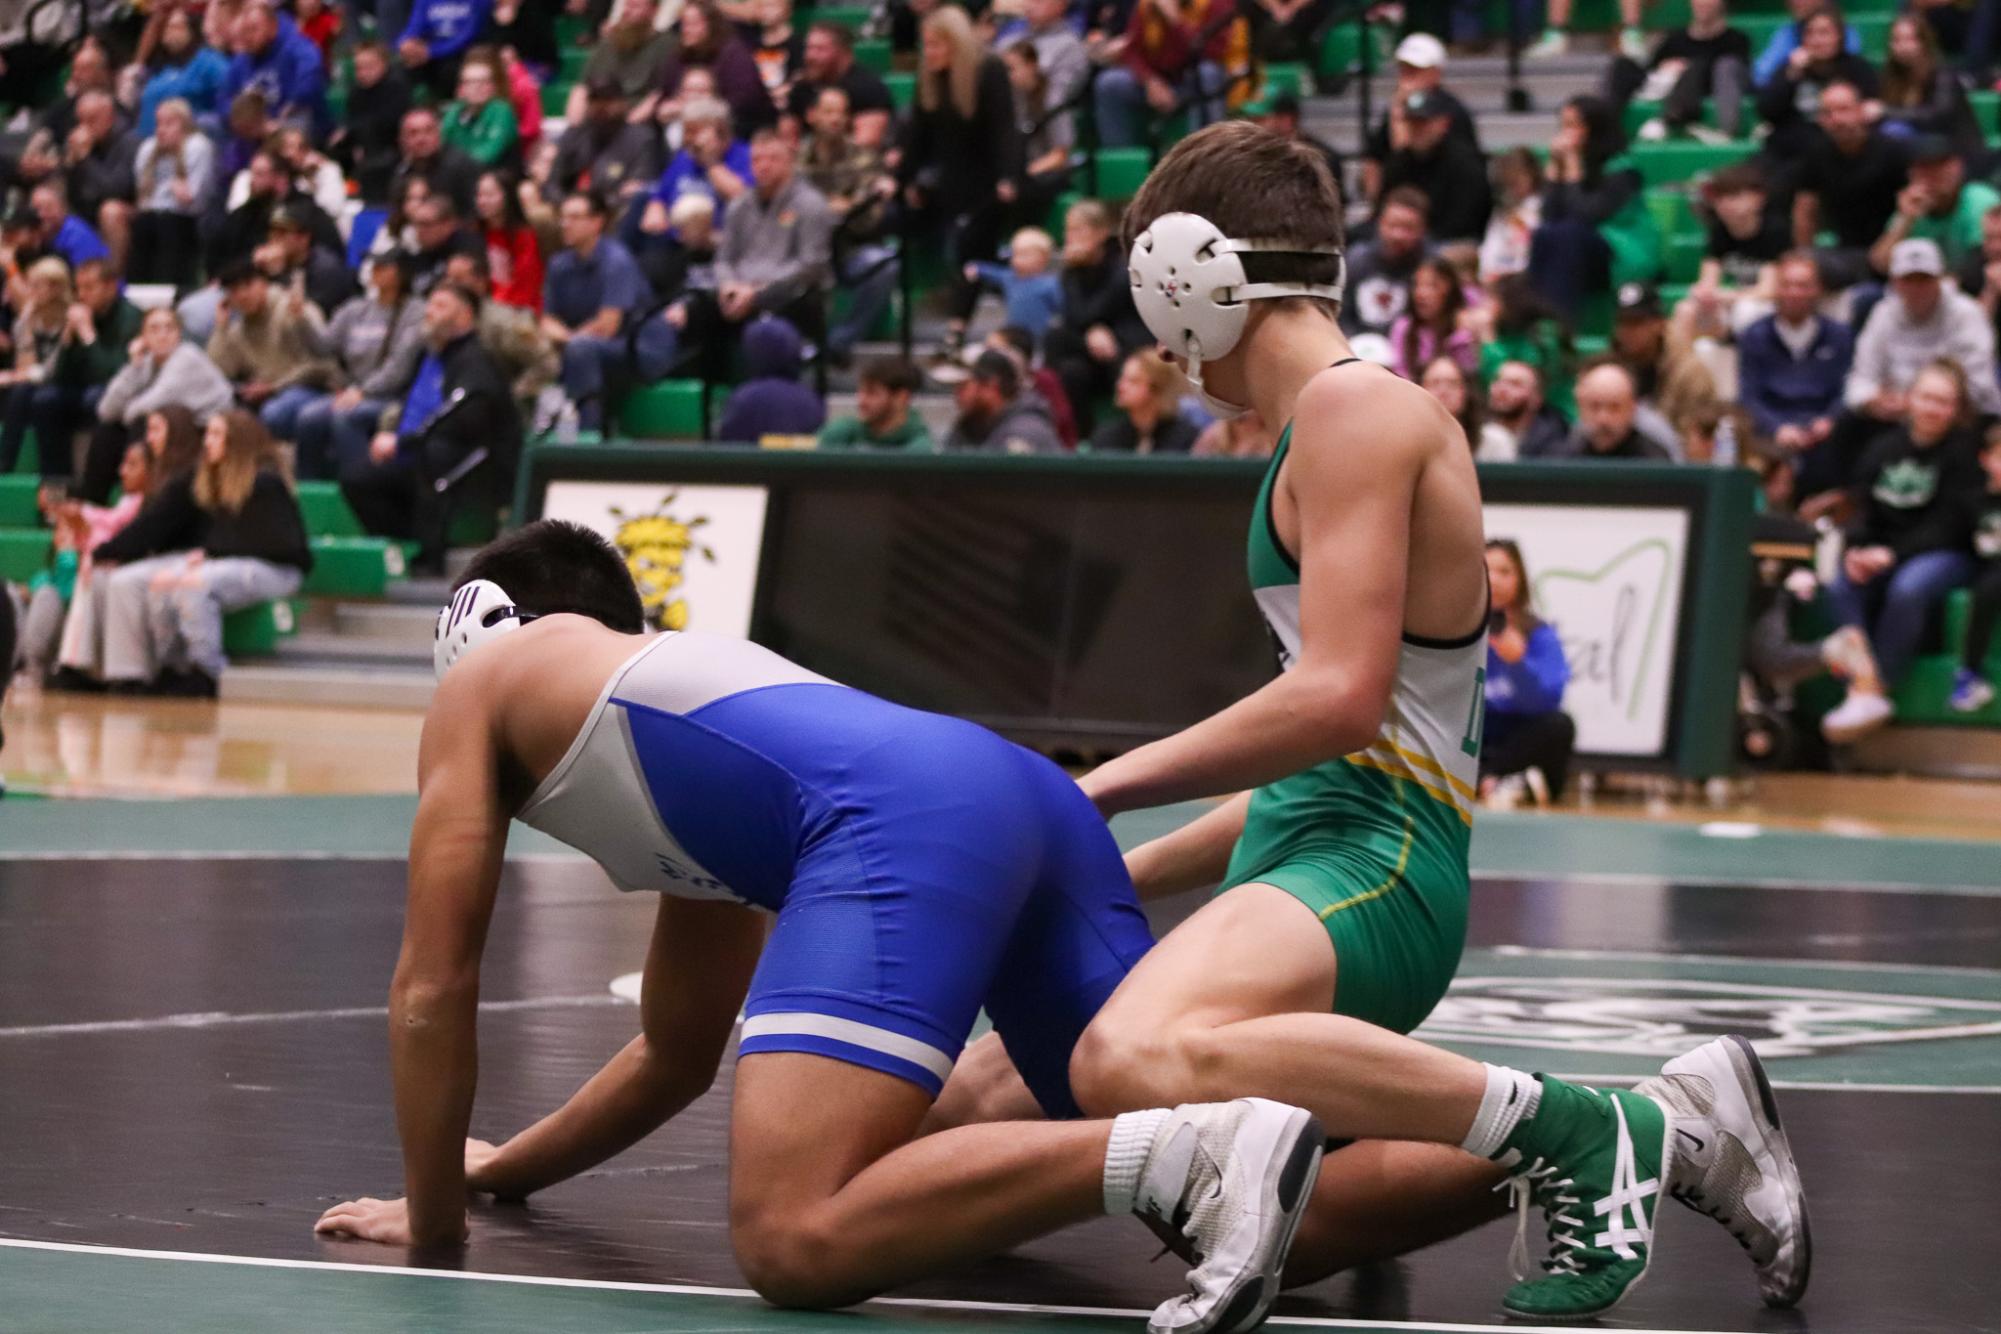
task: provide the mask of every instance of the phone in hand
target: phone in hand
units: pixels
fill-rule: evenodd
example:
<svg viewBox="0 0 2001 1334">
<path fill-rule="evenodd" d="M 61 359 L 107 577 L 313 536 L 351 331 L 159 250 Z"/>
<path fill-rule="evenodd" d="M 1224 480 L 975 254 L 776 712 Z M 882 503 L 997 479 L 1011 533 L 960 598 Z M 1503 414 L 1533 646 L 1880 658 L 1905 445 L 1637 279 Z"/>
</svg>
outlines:
<svg viewBox="0 0 2001 1334">
<path fill-rule="evenodd" d="M 1499 635 L 1507 626 L 1507 615 L 1505 610 L 1497 609 L 1490 613 L 1488 634 L 1493 635 Z"/>
</svg>

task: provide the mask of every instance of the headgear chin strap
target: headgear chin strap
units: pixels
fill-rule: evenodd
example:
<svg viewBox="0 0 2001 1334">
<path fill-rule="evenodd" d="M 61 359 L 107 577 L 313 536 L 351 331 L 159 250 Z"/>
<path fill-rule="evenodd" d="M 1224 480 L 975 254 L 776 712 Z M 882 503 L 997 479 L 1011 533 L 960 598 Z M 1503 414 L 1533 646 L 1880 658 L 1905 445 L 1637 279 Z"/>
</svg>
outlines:
<svg viewBox="0 0 2001 1334">
<path fill-rule="evenodd" d="M 1214 398 L 1202 385 L 1201 363 L 1227 355 L 1241 339 L 1253 301 L 1304 296 L 1340 302 L 1345 287 L 1345 263 L 1339 250 L 1273 240 L 1228 238 L 1210 220 L 1182 211 L 1159 216 L 1135 241 L 1129 261 L 1129 275 L 1138 311 L 1156 340 L 1184 363 L 1189 379 L 1216 417 L 1238 418 L 1249 409 Z M 1332 283 L 1247 282 L 1241 255 L 1246 253 L 1277 253 L 1334 257 L 1339 267 Z"/>
<path fill-rule="evenodd" d="M 495 583 L 485 580 L 473 580 L 459 588 L 448 605 L 441 609 L 434 630 L 434 667 L 438 679 L 442 680 L 449 668 L 467 653 L 537 618 L 535 614 L 520 613 L 510 596 Z"/>
</svg>

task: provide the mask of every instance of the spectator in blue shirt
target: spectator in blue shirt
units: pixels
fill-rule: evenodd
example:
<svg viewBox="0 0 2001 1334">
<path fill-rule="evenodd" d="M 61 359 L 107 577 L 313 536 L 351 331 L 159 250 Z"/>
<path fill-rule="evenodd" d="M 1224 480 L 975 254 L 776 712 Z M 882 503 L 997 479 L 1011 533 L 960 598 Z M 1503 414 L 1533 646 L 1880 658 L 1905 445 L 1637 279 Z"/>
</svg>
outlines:
<svg viewBox="0 0 2001 1334">
<path fill-rule="evenodd" d="M 713 201 L 715 226 L 722 226 L 729 204 L 751 188 L 752 176 L 749 143 L 732 135 L 728 105 L 717 98 L 705 97 L 688 101 L 681 114 L 682 144 L 663 172 L 646 205 L 641 225 L 645 233 L 659 235 L 668 231 L 668 215 L 679 198 L 691 194 L 703 195 Z"/>
<path fill-rule="evenodd" d="M 105 242 L 89 224 L 71 213 L 66 191 L 59 179 L 51 178 L 36 186 L 30 195 L 30 204 L 40 224 L 42 242 L 52 252 L 63 258 L 73 270 L 86 261 L 110 259 L 110 251 Z"/>
<path fill-rule="evenodd" d="M 326 64 L 318 47 L 298 29 L 289 16 L 278 14 L 267 0 L 252 0 L 237 18 L 234 33 L 238 54 L 230 65 L 221 90 L 220 104 L 231 105 L 246 89 L 261 92 L 269 115 L 278 120 L 305 119 L 322 133 L 328 125 Z"/>
<path fill-rule="evenodd" d="M 163 18 L 157 60 L 141 92 L 137 132 L 141 139 L 154 135 L 156 110 L 163 101 L 177 96 L 187 102 L 195 115 L 197 124 L 210 133 L 219 128 L 223 108 L 222 92 L 229 70 L 229 61 L 222 54 L 202 44 L 195 23 L 185 8 L 174 8 Z"/>
<path fill-rule="evenodd" d="M 1055 249 L 1052 237 L 1040 228 L 1026 227 L 1016 232 L 1010 244 L 1008 265 L 976 261 L 965 266 L 966 281 L 999 290 L 1006 299 L 1006 324 L 1032 331 L 1038 337 L 1063 315 L 1063 284 L 1060 276 L 1050 270 Z"/>
<path fill-rule="evenodd" d="M 1765 47 L 1752 64 L 1753 83 L 1761 88 L 1784 70 L 1791 55 L 1800 44 L 1801 32 L 1805 19 L 1822 7 L 1822 0 L 1787 0 L 1791 20 L 1775 29 Z M 1860 34 L 1853 25 L 1846 26 L 1846 50 L 1853 55 L 1861 52 Z"/>
<path fill-rule="evenodd" d="M 1847 326 L 1816 313 L 1824 291 L 1817 262 L 1809 251 L 1792 251 L 1777 263 L 1774 313 L 1753 323 L 1739 335 L 1739 402 L 1750 414 L 1758 432 L 1791 456 L 1826 441 L 1842 411 L 1844 385 L 1853 359 L 1854 335 Z"/>
<path fill-rule="evenodd" d="M 742 342 L 743 382 L 730 394 L 718 425 L 716 439 L 733 443 L 756 443 L 767 435 L 808 435 L 816 433 L 825 422 L 825 404 L 811 388 L 800 383 L 803 340 L 789 321 L 767 313 L 754 319 L 744 331 Z"/>
<path fill-rule="evenodd" d="M 397 42 L 398 55 L 413 82 L 428 86 L 439 99 L 449 99 L 456 90 L 459 66 L 464 53 L 486 28 L 492 12 L 492 0 L 414 0 L 408 22 Z"/>
<path fill-rule="evenodd" d="M 579 423 L 584 429 L 601 430 L 608 397 L 623 391 L 629 370 L 626 337 L 628 322 L 642 317 L 655 299 L 632 254 L 623 244 L 605 235 L 607 215 L 603 200 L 582 190 L 565 198 L 558 215 L 565 248 L 550 261 L 545 278 L 542 330 L 560 349 L 562 387 L 577 409 Z M 640 345 L 642 374 L 656 379 L 672 356 L 674 333 L 664 321 L 652 320 Z"/>
<path fill-rule="evenodd" d="M 1541 805 L 1563 793 L 1577 735 L 1574 722 L 1560 707 L 1571 673 L 1558 632 L 1535 614 L 1528 576 L 1518 544 L 1508 539 L 1488 541 L 1486 549 L 1491 609 L 1485 682 L 1479 792 L 1484 799 L 1514 802 L 1526 791 Z"/>
</svg>

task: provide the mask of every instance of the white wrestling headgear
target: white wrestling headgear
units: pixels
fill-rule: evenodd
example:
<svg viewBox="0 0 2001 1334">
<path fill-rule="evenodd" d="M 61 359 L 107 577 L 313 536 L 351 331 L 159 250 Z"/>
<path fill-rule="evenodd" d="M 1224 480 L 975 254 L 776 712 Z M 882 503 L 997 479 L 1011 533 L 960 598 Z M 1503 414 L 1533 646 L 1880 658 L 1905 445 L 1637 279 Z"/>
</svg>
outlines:
<svg viewBox="0 0 2001 1334">
<path fill-rule="evenodd" d="M 434 666 L 438 680 L 465 654 L 535 619 L 535 615 L 521 613 L 506 592 L 490 580 L 472 580 L 458 589 L 450 602 L 439 613 L 434 632 Z"/>
<path fill-rule="evenodd" d="M 1212 414 L 1223 421 L 1241 417 L 1249 408 L 1212 397 L 1202 384 L 1201 362 L 1226 356 L 1242 337 L 1252 301 L 1290 297 L 1310 297 L 1341 301 L 1345 284 L 1345 263 L 1338 249 L 1307 247 L 1284 241 L 1228 238 L 1211 221 L 1194 214 L 1180 212 L 1161 215 L 1135 241 L 1129 261 L 1129 275 L 1138 311 L 1152 334 L 1166 350 L 1183 361 L 1188 378 Z M 1334 282 L 1247 282 L 1242 256 L 1247 253 L 1277 253 L 1334 257 L 1339 262 Z"/>
</svg>

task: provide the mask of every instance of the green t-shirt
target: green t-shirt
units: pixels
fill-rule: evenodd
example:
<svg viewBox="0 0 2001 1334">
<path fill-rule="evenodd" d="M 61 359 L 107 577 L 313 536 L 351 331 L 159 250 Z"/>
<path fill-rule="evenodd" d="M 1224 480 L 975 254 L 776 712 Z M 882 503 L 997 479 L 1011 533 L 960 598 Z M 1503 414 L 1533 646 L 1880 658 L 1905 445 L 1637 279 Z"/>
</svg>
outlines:
<svg viewBox="0 0 2001 1334">
<path fill-rule="evenodd" d="M 850 416 L 832 420 L 822 430 L 817 439 L 818 447 L 832 449 L 864 448 L 926 451 L 934 448 L 933 439 L 923 419 L 916 412 L 909 412 L 901 427 L 883 436 L 870 435 L 858 417 Z"/>
<path fill-rule="evenodd" d="M 458 148 L 484 166 L 499 164 L 513 148 L 518 137 L 517 119 L 511 105 L 500 97 L 495 97 L 475 113 L 463 103 L 455 101 L 447 104 L 442 114 L 442 137 L 446 143 Z"/>
<path fill-rule="evenodd" d="M 1984 182 L 1969 181 L 1962 186 L 1955 207 L 1943 216 L 1925 216 L 1913 223 L 1908 234 L 1910 238 L 1931 240 L 1939 246 L 1948 269 L 1956 268 L 1966 256 L 1978 250 L 1981 244 L 1982 219 L 1991 208 L 2001 201 L 2001 192 Z"/>
</svg>

